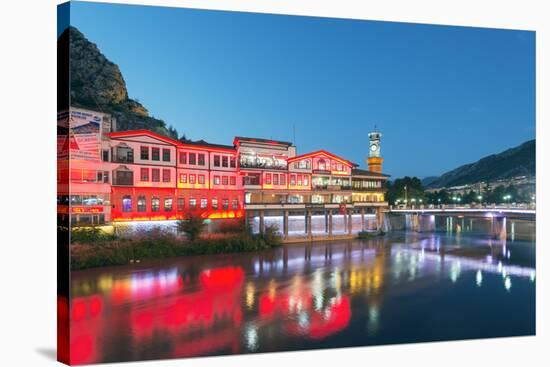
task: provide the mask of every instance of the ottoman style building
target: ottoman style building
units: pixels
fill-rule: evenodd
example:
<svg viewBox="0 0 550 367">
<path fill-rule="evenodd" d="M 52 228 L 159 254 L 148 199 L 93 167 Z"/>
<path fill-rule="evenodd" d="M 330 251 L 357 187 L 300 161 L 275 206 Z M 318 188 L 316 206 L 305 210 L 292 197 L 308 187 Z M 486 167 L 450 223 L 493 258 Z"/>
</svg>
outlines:
<svg viewBox="0 0 550 367">
<path fill-rule="evenodd" d="M 193 142 L 175 140 L 147 130 L 116 131 L 116 121 L 107 114 L 75 108 L 58 115 L 58 160 L 70 164 L 58 164 L 58 213 L 69 216 L 72 225 L 89 225 L 180 220 L 194 214 L 213 221 L 245 218 L 256 231 L 263 231 L 268 223 L 276 224 L 286 238 L 297 233 L 312 237 L 317 235 L 332 236 L 336 231 L 333 227 L 333 216 L 343 222 L 344 234 L 363 230 L 380 229 L 383 213 L 387 206 L 384 196 L 387 176 L 382 173 L 383 159 L 380 155 L 381 132 L 369 132 L 368 170 L 359 169 L 357 164 L 325 150 L 297 155 L 296 147 L 290 142 L 236 136 L 232 145 L 211 144 L 202 140 Z"/>
</svg>

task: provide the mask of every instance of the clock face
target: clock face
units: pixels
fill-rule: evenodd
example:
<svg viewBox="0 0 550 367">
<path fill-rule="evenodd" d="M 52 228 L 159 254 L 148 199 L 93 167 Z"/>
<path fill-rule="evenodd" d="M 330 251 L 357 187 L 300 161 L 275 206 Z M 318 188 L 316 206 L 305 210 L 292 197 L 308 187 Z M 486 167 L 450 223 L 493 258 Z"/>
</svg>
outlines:
<svg viewBox="0 0 550 367">
<path fill-rule="evenodd" d="M 377 150 L 377 146 L 376 144 L 372 144 L 370 147 L 371 151 L 373 151 L 373 152 Z"/>
</svg>

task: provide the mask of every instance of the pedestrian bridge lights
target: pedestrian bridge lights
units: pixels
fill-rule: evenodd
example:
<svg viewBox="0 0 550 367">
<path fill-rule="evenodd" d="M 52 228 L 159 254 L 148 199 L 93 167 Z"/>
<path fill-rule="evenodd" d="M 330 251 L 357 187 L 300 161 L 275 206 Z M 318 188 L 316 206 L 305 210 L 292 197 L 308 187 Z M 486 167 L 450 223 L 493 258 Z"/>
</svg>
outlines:
<svg viewBox="0 0 550 367">
<path fill-rule="evenodd" d="M 367 159 L 368 170 L 373 172 L 382 173 L 382 167 L 383 159 L 380 154 L 380 142 L 382 135 L 379 131 L 373 131 L 368 134 L 369 138 L 369 155 Z"/>
</svg>

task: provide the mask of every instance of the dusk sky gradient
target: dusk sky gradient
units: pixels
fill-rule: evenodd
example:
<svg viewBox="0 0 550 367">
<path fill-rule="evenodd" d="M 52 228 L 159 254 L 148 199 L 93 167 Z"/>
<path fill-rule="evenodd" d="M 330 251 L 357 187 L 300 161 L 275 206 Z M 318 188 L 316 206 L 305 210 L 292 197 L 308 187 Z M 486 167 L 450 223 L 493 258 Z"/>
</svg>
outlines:
<svg viewBox="0 0 550 367">
<path fill-rule="evenodd" d="M 118 65 L 125 79 L 130 97 L 138 100 L 156 117 L 164 120 L 191 139 L 204 139 L 212 143 L 231 144 L 236 135 L 292 141 L 294 124 L 298 154 L 323 148 L 364 166 L 368 152 L 368 135 L 375 123 L 382 132 L 382 155 L 385 159 L 383 170 L 394 178 L 406 175 L 422 177 L 441 174 L 460 165 L 517 145 L 535 137 L 535 32 L 305 17 L 171 8 L 72 2 L 71 22 L 112 61 Z"/>
</svg>

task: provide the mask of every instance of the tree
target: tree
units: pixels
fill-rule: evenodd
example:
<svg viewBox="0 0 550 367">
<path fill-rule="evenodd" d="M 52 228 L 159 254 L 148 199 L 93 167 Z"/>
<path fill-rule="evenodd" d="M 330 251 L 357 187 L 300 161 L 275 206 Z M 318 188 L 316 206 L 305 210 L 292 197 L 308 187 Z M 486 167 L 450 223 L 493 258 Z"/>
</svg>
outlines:
<svg viewBox="0 0 550 367">
<path fill-rule="evenodd" d="M 416 177 L 405 176 L 405 177 L 397 179 L 392 183 L 388 182 L 387 185 L 388 192 L 387 193 L 388 200 L 391 204 L 395 204 L 398 199 L 402 203 L 406 198 L 409 203 L 413 202 L 420 203 L 421 199 L 424 203 L 427 197 L 423 187 L 420 179 Z"/>
<path fill-rule="evenodd" d="M 203 231 L 205 226 L 204 220 L 199 216 L 190 214 L 185 220 L 179 220 L 177 223 L 177 227 L 179 231 L 185 233 L 189 240 L 193 241 L 197 239 Z"/>
</svg>

